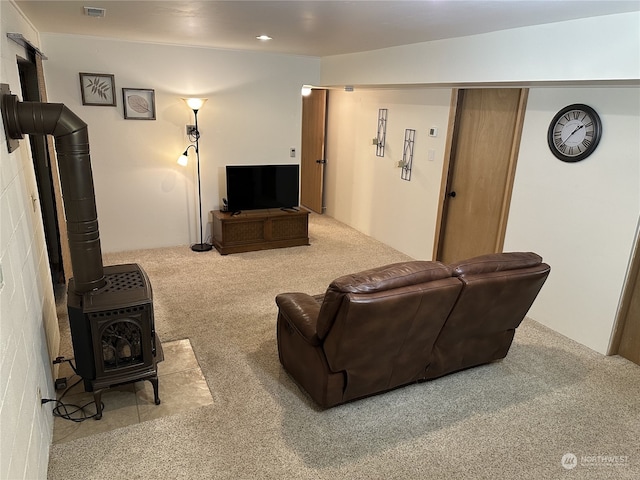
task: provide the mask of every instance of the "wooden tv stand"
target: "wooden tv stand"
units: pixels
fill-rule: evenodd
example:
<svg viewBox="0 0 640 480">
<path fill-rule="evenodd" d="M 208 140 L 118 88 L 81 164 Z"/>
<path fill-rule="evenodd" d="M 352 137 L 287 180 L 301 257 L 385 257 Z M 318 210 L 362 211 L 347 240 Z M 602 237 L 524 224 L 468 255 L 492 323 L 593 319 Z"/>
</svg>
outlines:
<svg viewBox="0 0 640 480">
<path fill-rule="evenodd" d="M 308 228 L 308 220 L 309 212 L 301 207 L 299 211 L 275 209 L 255 210 L 244 211 L 235 215 L 229 212 L 212 211 L 213 221 L 213 246 L 223 255 L 235 253 L 304 245 L 309 245 Z"/>
</svg>

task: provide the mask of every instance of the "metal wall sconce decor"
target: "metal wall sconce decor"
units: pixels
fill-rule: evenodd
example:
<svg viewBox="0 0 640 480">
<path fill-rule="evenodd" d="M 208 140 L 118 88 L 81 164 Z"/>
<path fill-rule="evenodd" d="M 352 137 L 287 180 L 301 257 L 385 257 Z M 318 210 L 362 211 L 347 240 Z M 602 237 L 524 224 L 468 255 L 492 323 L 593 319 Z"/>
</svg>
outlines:
<svg viewBox="0 0 640 480">
<path fill-rule="evenodd" d="M 411 179 L 411 175 L 415 134 L 415 129 L 406 129 L 405 132 L 403 154 L 403 159 L 397 164 L 401 169 L 401 177 L 403 180 L 410 181 Z"/>
<path fill-rule="evenodd" d="M 378 115 L 377 134 L 373 140 L 373 144 L 376 145 L 376 156 L 380 157 L 384 157 L 384 153 L 386 134 L 387 113 L 387 109 L 379 109 Z"/>
</svg>

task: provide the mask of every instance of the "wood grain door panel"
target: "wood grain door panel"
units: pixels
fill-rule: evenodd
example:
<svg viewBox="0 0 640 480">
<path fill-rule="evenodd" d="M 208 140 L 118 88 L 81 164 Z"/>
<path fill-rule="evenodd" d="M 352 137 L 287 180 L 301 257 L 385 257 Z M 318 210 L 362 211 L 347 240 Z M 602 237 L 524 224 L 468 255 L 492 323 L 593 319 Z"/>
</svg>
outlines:
<svg viewBox="0 0 640 480">
<path fill-rule="evenodd" d="M 501 250 L 506 222 L 505 210 L 509 203 L 516 156 L 524 107 L 522 100 L 523 91 L 519 89 L 472 89 L 459 92 L 446 187 L 437 257 L 442 262 L 451 262 Z"/>
<path fill-rule="evenodd" d="M 303 97 L 302 108 L 302 131 L 301 154 L 301 204 L 311 210 L 318 213 L 323 213 L 323 193 L 325 150 L 326 114 L 327 96 L 327 90 L 313 89 L 309 96 Z"/>
</svg>

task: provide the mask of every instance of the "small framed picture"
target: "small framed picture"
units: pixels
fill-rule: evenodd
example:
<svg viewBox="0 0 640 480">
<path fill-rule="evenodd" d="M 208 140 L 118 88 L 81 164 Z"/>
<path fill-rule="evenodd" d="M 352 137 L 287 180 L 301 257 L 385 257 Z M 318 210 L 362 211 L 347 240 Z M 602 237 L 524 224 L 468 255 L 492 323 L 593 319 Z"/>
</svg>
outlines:
<svg viewBox="0 0 640 480">
<path fill-rule="evenodd" d="M 123 102 L 124 118 L 132 120 L 155 120 L 155 93 L 153 89 L 122 88 Z"/>
<path fill-rule="evenodd" d="M 83 105 L 96 106 L 116 106 L 115 87 L 114 74 L 83 73 L 79 73 L 80 78 L 82 101 Z"/>
</svg>

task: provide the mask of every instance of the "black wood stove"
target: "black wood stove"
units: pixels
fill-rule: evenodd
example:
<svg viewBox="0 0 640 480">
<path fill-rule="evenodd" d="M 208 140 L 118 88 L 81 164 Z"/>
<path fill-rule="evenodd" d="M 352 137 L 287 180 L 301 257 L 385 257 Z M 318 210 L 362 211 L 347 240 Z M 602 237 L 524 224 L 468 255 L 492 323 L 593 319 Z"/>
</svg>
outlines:
<svg viewBox="0 0 640 480">
<path fill-rule="evenodd" d="M 103 390 L 112 386 L 147 379 L 153 386 L 155 403 L 160 404 L 156 363 L 163 359 L 161 343 L 155 335 L 151 286 L 144 270 L 137 263 L 104 267 L 106 285 L 102 289 L 82 294 L 75 292 L 75 279 L 69 281 L 68 298 L 68 311 L 77 371 L 83 378 L 86 391 L 93 391 L 97 412 L 96 418 L 101 418 L 101 395 Z"/>
<path fill-rule="evenodd" d="M 62 189 L 73 274 L 68 286 L 68 312 L 77 371 L 84 380 L 85 391 L 93 392 L 97 410 L 96 420 L 102 417 L 101 393 L 105 388 L 145 379 L 153 384 L 155 403 L 159 405 L 157 365 L 163 358 L 161 343 L 155 333 L 151 287 L 147 275 L 139 265 L 132 264 L 103 267 L 90 158 L 87 125 L 64 105 L 38 102 L 19 102 L 16 96 L 11 94 L 7 85 L 3 83 L 0 87 L 2 115 L 9 153 L 19 146 L 16 141 L 25 134 L 54 135 Z"/>
</svg>

